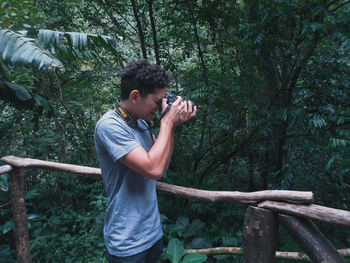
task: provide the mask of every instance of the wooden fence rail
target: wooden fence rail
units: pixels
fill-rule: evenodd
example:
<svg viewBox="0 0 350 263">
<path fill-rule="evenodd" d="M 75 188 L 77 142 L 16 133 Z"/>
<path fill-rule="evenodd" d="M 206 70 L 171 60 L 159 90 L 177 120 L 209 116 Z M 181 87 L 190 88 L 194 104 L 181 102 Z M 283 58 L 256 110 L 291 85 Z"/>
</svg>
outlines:
<svg viewBox="0 0 350 263">
<path fill-rule="evenodd" d="M 348 228 L 350 228 L 350 212 L 318 205 L 312 204 L 304 205 L 298 204 L 298 205 L 281 202 L 271 201 L 265 201 L 257 205 L 260 207 L 265 208 L 279 213 L 292 215 L 305 218 L 312 219 Z"/>
<path fill-rule="evenodd" d="M 3 165 L 5 166 L 1 166 L 0 169 L 0 175 L 8 173 L 12 170 L 12 166 L 8 165 Z"/>
<path fill-rule="evenodd" d="M 248 207 L 244 228 L 244 236 L 248 237 L 251 232 L 253 239 L 247 238 L 243 248 L 216 248 L 201 250 L 186 250 L 185 253 L 203 253 L 208 255 L 215 254 L 244 254 L 244 262 L 248 263 L 255 262 L 263 263 L 267 262 L 271 263 L 275 257 L 280 258 L 286 258 L 300 260 L 310 260 L 314 255 L 291 252 L 276 252 L 275 243 L 276 233 L 271 231 L 272 228 L 276 229 L 278 222 L 273 219 L 277 214 L 274 212 L 300 216 L 306 218 L 315 219 L 338 225 L 345 227 L 350 227 L 350 212 L 336 209 L 318 206 L 313 204 L 314 197 L 312 192 L 304 191 L 296 191 L 274 190 L 252 192 L 248 193 L 235 191 L 214 191 L 202 190 L 167 184 L 162 182 L 157 182 L 157 191 L 168 194 L 197 200 L 213 202 L 236 202 L 256 205 Z M 97 177 L 101 177 L 101 169 L 95 168 L 40 160 L 13 156 L 1 157 L 0 161 L 8 164 L 0 167 L 0 174 L 9 173 L 9 186 L 11 194 L 11 202 L 14 220 L 17 258 L 20 263 L 24 262 L 27 263 L 31 262 L 31 258 L 29 246 L 29 234 L 27 224 L 27 219 L 24 195 L 24 186 L 23 169 L 27 168 L 50 169 L 70 173 L 79 174 Z M 342 256 L 350 256 L 350 249 L 344 249 L 339 251 L 333 250 L 338 261 L 313 261 L 316 262 L 344 262 Z M 266 224 L 270 229 L 266 228 L 265 224 L 261 224 L 262 213 L 266 215 Z M 261 246 L 261 252 L 257 251 L 256 246 Z M 269 244 L 266 239 L 271 240 L 274 244 Z M 265 235 L 261 235 L 265 230 Z M 243 249 L 247 253 L 242 253 Z"/>
<path fill-rule="evenodd" d="M 157 181 L 157 190 L 161 192 L 182 197 L 196 199 L 198 200 L 216 202 L 221 201 L 245 203 L 256 203 L 262 200 L 281 200 L 289 202 L 301 203 L 308 204 L 314 202 L 314 196 L 312 192 L 275 190 L 252 192 L 251 193 L 222 191 L 211 191 L 201 190 L 172 185 Z M 0 159 L 2 161 L 14 167 L 27 168 L 35 168 L 55 170 L 71 173 L 101 177 L 101 170 L 97 168 L 88 167 L 40 160 L 27 158 L 22 158 L 14 156 L 7 156 Z"/>
</svg>

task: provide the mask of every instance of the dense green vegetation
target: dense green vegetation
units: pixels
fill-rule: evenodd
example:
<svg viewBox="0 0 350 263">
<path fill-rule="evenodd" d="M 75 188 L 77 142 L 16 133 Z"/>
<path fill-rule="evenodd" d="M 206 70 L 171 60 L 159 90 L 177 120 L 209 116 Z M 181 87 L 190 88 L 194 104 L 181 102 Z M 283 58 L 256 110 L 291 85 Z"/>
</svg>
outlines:
<svg viewBox="0 0 350 263">
<path fill-rule="evenodd" d="M 178 129 L 173 159 L 169 170 L 162 180 L 169 183 L 203 189 L 235 191 L 252 191 L 264 189 L 308 190 L 314 192 L 316 203 L 350 211 L 350 2 L 345 0 L 289 0 L 267 1 L 250 0 L 240 1 L 191 0 L 129 1 L 86 0 L 68 1 L 9 0 L 0 2 L 0 156 L 11 155 L 98 167 L 93 141 L 94 125 L 102 114 L 111 108 L 118 95 L 118 72 L 127 61 L 143 57 L 166 68 L 173 75 L 169 90 L 193 101 L 200 107 L 196 119 Z M 102 181 L 82 176 L 38 170 L 26 170 L 26 196 L 33 262 L 103 262 L 104 247 L 102 233 L 103 219 L 106 203 Z M 159 203 L 167 245 L 170 240 L 187 248 L 242 245 L 242 227 L 246 206 L 235 204 L 212 204 L 159 195 Z M 0 180 L 0 262 L 15 262 L 13 227 L 7 181 L 8 175 L 1 175 Z M 350 247 L 350 231 L 318 224 L 321 230 L 337 248 Z M 278 250 L 299 251 L 298 247 L 281 228 Z M 207 262 L 242 262 L 241 256 L 217 256 L 208 258 Z M 163 262 L 171 253 L 170 248 L 162 256 Z"/>
</svg>

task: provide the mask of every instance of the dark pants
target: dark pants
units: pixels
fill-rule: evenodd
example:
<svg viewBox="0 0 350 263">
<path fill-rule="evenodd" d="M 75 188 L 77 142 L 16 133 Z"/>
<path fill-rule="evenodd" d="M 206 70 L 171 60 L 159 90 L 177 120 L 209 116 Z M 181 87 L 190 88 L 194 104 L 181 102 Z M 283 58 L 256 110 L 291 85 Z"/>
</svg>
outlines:
<svg viewBox="0 0 350 263">
<path fill-rule="evenodd" d="M 163 245 L 163 238 L 162 238 L 157 242 L 150 248 L 144 251 L 137 254 L 125 257 L 119 257 L 112 255 L 107 251 L 106 256 L 108 263 L 157 263 L 157 262 L 160 257 L 162 253 Z"/>
</svg>

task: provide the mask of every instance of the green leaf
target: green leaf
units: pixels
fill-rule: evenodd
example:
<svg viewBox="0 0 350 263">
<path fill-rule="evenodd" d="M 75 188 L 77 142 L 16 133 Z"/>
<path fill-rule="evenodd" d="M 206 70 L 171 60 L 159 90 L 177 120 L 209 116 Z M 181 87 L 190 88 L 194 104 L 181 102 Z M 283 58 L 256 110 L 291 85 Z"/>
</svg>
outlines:
<svg viewBox="0 0 350 263">
<path fill-rule="evenodd" d="M 56 216 L 51 216 L 49 219 L 49 224 L 53 225 L 57 225 L 62 224 L 62 221 L 60 217 Z"/>
<path fill-rule="evenodd" d="M 5 234 L 10 231 L 14 228 L 14 224 L 13 220 L 9 220 L 11 221 L 7 221 L 4 225 L 2 229 L 2 233 Z"/>
<path fill-rule="evenodd" d="M 205 248 L 212 247 L 212 246 L 211 242 L 206 240 L 205 238 L 201 237 L 195 237 L 192 241 L 191 243 L 194 248 Z"/>
<path fill-rule="evenodd" d="M 335 160 L 335 156 L 333 155 L 327 163 L 325 168 L 327 172 L 328 171 L 329 171 L 331 167 Z"/>
<path fill-rule="evenodd" d="M 176 238 L 172 238 L 174 239 L 171 239 L 167 247 L 166 252 L 169 259 L 172 263 L 179 263 L 184 254 L 184 247 L 180 241 Z"/>
<path fill-rule="evenodd" d="M 28 191 L 25 193 L 25 200 L 30 200 L 34 198 L 39 197 L 40 195 L 37 190 L 38 189 L 32 189 Z"/>
<path fill-rule="evenodd" d="M 348 145 L 350 144 L 350 140 L 344 139 L 334 138 L 330 138 L 330 143 L 331 147 L 335 148 L 340 147 L 340 148 L 344 148 Z"/>
<path fill-rule="evenodd" d="M 43 49 L 38 45 L 37 45 L 35 40 L 24 36 L 23 35 L 7 29 L 2 29 L 0 32 L 0 56 L 3 62 L 14 65 L 20 65 L 31 66 L 39 70 L 51 70 L 55 68 L 63 68 L 63 65 L 60 61 L 47 51 Z"/>
<path fill-rule="evenodd" d="M 189 218 L 187 217 L 179 217 L 176 222 L 176 224 L 181 225 L 179 226 L 187 227 L 189 224 Z"/>
<path fill-rule="evenodd" d="M 14 84 L 7 82 L 4 83 L 4 84 L 13 91 L 14 91 L 16 96 L 19 100 L 24 101 L 32 99 L 32 97 L 28 91 L 27 89 L 22 86 Z"/>
<path fill-rule="evenodd" d="M 69 33 L 65 33 L 65 35 L 68 40 L 73 48 L 76 48 L 81 50 L 86 48 L 87 46 L 87 34 L 85 33 L 71 32 L 67 32 Z"/>
<path fill-rule="evenodd" d="M 40 216 L 36 214 L 28 214 L 27 216 L 27 220 L 34 220 L 40 218 Z"/>
<path fill-rule="evenodd" d="M 47 30 L 41 29 L 43 30 L 39 30 L 38 39 L 38 44 L 44 48 L 49 49 L 54 53 L 61 57 L 63 57 L 67 59 L 76 57 L 87 58 L 92 58 L 97 56 L 94 51 L 96 47 L 100 47 L 112 51 L 112 53 L 117 53 L 115 47 L 115 41 L 112 37 L 100 35 L 92 34 L 88 34 L 81 32 L 63 32 L 57 31 Z"/>
<path fill-rule="evenodd" d="M 28 91 L 24 86 L 19 85 L 4 81 L 0 81 L 0 99 L 4 101 L 12 103 L 12 104 L 18 108 L 32 108 L 33 106 L 33 99 L 31 95 Z"/>
<path fill-rule="evenodd" d="M 205 224 L 199 219 L 194 219 L 191 225 L 191 229 L 193 229 L 195 231 L 201 231 L 199 230 L 205 226 Z"/>
<path fill-rule="evenodd" d="M 6 192 L 8 191 L 8 182 L 6 181 L 0 181 L 0 190 Z"/>
<path fill-rule="evenodd" d="M 325 119 L 319 116 L 316 117 L 312 120 L 314 125 L 316 128 L 320 128 L 325 127 L 327 123 L 326 123 Z"/>
<path fill-rule="evenodd" d="M 203 254 L 199 254 L 193 253 L 195 254 L 188 254 L 186 255 L 181 263 L 199 263 L 204 262 L 207 258 L 207 256 Z"/>
<path fill-rule="evenodd" d="M 26 87 L 16 84 L 4 81 L 0 81 L 0 99 L 6 102 L 8 102 L 15 106 L 16 108 L 21 109 L 25 108 L 28 109 L 32 109 L 35 105 L 39 107 L 39 109 L 48 112 L 53 110 L 53 109 L 49 102 L 44 98 L 34 93 L 31 93 Z"/>
</svg>

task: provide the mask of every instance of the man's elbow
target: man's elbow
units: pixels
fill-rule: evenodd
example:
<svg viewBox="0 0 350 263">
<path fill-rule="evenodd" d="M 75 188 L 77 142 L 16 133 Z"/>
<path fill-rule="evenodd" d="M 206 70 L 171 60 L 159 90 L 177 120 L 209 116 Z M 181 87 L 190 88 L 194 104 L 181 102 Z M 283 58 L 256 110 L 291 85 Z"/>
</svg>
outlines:
<svg viewBox="0 0 350 263">
<path fill-rule="evenodd" d="M 152 171 L 149 175 L 151 179 L 153 179 L 157 180 L 161 179 L 161 178 L 163 174 L 163 170 L 154 170 L 156 171 Z"/>
<path fill-rule="evenodd" d="M 144 176 L 148 177 L 148 178 L 157 180 L 161 179 L 161 178 L 163 174 L 164 169 L 162 169 L 159 167 L 151 169 L 150 169 L 147 171 L 145 171 Z"/>
</svg>

